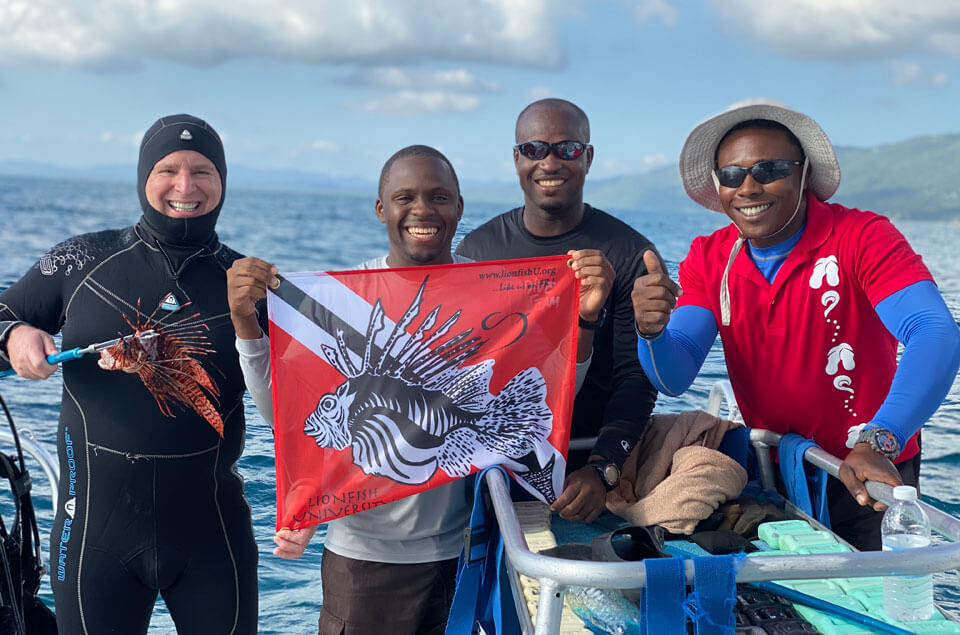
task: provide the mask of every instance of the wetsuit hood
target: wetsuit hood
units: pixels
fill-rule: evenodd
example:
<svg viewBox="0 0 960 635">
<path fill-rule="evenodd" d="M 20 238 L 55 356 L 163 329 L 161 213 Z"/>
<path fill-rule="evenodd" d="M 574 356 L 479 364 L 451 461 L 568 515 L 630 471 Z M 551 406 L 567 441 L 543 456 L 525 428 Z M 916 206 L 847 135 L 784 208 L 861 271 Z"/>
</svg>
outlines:
<svg viewBox="0 0 960 635">
<path fill-rule="evenodd" d="M 218 241 L 215 228 L 226 194 L 226 165 L 223 147 L 220 137 L 210 125 L 201 119 L 185 114 L 179 114 L 159 118 L 146 132 L 141 143 L 138 163 L 137 190 L 143 214 L 138 225 L 160 243 L 170 247 L 185 249 L 200 247 L 214 247 Z M 159 160 L 171 153 L 181 150 L 193 150 L 208 158 L 217 169 L 221 182 L 221 199 L 217 206 L 207 214 L 193 218 L 172 218 L 164 215 L 150 205 L 146 199 L 145 185 L 150 172 Z"/>
</svg>

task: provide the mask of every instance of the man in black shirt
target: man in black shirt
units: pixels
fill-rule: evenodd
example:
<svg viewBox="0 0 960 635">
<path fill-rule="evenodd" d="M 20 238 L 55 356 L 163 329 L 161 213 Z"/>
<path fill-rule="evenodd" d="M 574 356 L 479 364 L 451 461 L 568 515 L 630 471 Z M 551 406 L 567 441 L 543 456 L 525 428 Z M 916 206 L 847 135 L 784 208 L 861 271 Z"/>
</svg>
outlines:
<svg viewBox="0 0 960 635">
<path fill-rule="evenodd" d="M 517 117 L 514 161 L 524 195 L 524 206 L 495 217 L 466 236 L 455 252 L 478 261 L 571 253 L 575 250 L 595 250 L 603 253 L 617 274 L 602 311 L 595 315 L 580 315 L 580 339 L 593 337 L 592 361 L 584 383 L 575 400 L 570 438 L 597 438 L 590 450 L 571 450 L 568 459 L 568 475 L 563 492 L 552 507 L 565 518 L 590 522 L 603 511 L 606 491 L 618 486 L 620 468 L 641 434 L 654 405 L 657 393 L 639 365 L 631 295 L 634 279 L 647 273 L 641 255 L 654 247 L 650 241 L 623 222 L 583 202 L 583 184 L 595 153 L 589 142 L 589 122 L 582 110 L 572 103 L 557 99 L 544 99 L 530 105 Z"/>
</svg>

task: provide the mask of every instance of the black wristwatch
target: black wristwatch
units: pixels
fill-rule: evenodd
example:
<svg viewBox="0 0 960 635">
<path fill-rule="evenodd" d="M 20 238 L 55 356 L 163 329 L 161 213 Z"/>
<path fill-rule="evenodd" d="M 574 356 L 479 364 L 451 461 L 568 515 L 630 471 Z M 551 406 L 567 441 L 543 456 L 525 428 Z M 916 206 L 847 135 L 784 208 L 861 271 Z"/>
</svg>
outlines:
<svg viewBox="0 0 960 635">
<path fill-rule="evenodd" d="M 588 462 L 587 465 L 595 469 L 599 476 L 607 491 L 611 491 L 612 489 L 616 488 L 619 483 L 620 477 L 620 469 L 616 464 L 605 460 L 594 460 Z"/>
<path fill-rule="evenodd" d="M 607 312 L 606 307 L 602 307 L 597 320 L 591 322 L 586 320 L 582 317 L 578 315 L 578 323 L 579 327 L 589 330 L 596 330 L 602 327 L 605 321 Z"/>
<path fill-rule="evenodd" d="M 886 429 L 877 427 L 862 429 L 857 438 L 857 443 L 867 443 L 876 452 L 886 457 L 891 461 L 895 460 L 900 453 L 901 449 L 899 442 L 892 432 Z"/>
</svg>

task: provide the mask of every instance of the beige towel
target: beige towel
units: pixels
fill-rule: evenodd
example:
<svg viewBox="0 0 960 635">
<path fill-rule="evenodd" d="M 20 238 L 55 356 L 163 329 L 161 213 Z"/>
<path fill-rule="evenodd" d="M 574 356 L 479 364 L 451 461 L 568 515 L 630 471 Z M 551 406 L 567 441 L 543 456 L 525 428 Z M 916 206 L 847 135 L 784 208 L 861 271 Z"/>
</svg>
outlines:
<svg viewBox="0 0 960 635">
<path fill-rule="evenodd" d="M 625 482 L 635 481 L 634 492 L 639 501 L 628 503 L 617 489 L 608 493 L 607 508 L 636 525 L 659 525 L 672 532 L 690 534 L 698 522 L 708 516 L 723 502 L 739 495 L 747 481 L 746 471 L 735 461 L 715 450 L 727 431 L 739 425 L 699 411 L 692 411 L 673 415 L 656 415 L 652 417 L 640 441 L 625 463 L 623 471 Z"/>
</svg>

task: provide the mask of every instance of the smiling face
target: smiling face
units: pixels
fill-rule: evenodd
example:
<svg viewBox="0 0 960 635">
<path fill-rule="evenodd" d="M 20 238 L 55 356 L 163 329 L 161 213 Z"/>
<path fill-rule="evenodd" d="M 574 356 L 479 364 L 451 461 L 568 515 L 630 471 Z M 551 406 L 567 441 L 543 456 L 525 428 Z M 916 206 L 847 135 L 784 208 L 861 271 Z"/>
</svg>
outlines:
<svg viewBox="0 0 960 635">
<path fill-rule="evenodd" d="M 430 156 L 405 156 L 394 161 L 384 179 L 380 198 L 376 203 L 376 213 L 379 220 L 386 225 L 389 241 L 388 265 L 394 267 L 452 263 L 451 243 L 463 211 L 463 203 L 453 171 L 443 160 Z"/>
<path fill-rule="evenodd" d="M 719 196 L 725 213 L 736 225 L 745 238 L 755 247 L 769 247 L 793 236 L 805 222 L 806 206 L 800 187 L 802 173 L 800 166 L 795 166 L 787 177 L 767 184 L 760 184 L 748 173 L 741 186 L 735 188 L 719 186 Z M 717 152 L 717 167 L 732 165 L 748 168 L 759 161 L 784 159 L 802 161 L 802 151 L 792 142 L 783 130 L 748 128 L 731 132 L 721 143 Z M 794 217 L 798 200 L 802 201 L 799 209 Z"/>
<path fill-rule="evenodd" d="M 562 160 L 553 152 L 540 161 L 528 159 L 515 149 L 513 155 L 516 169 L 525 197 L 525 209 L 529 211 L 540 210 L 554 217 L 578 216 L 582 213 L 584 181 L 593 159 L 592 147 L 573 160 Z M 523 113 L 517 123 L 516 140 L 517 144 L 534 140 L 554 143 L 569 140 L 589 143 L 589 125 L 582 115 L 568 107 L 547 104 L 533 106 Z"/>
<path fill-rule="evenodd" d="M 148 203 L 163 215 L 175 218 L 191 218 L 205 215 L 217 207 L 222 197 L 222 187 L 220 175 L 213 163 L 203 155 L 191 150 L 179 150 L 166 155 L 154 165 L 145 183 L 145 192 Z"/>
</svg>

